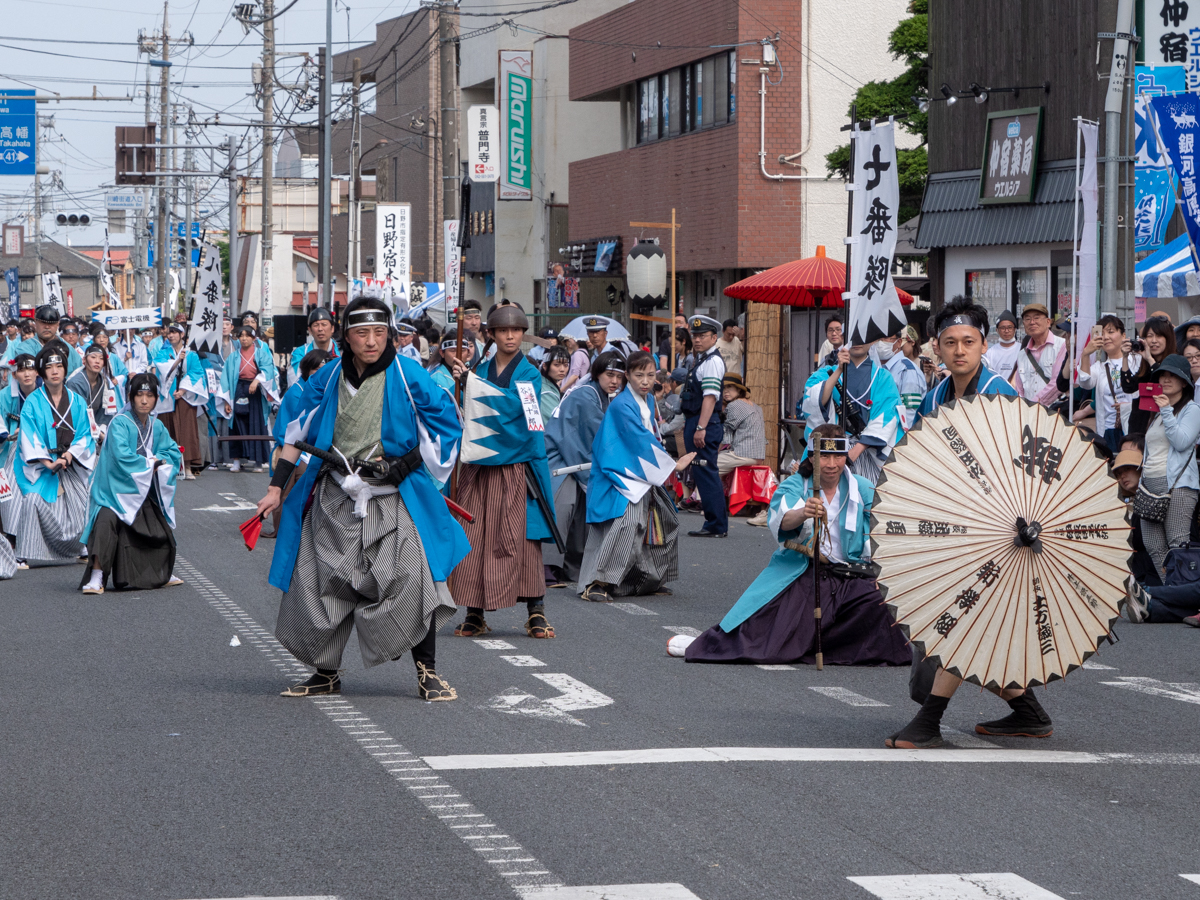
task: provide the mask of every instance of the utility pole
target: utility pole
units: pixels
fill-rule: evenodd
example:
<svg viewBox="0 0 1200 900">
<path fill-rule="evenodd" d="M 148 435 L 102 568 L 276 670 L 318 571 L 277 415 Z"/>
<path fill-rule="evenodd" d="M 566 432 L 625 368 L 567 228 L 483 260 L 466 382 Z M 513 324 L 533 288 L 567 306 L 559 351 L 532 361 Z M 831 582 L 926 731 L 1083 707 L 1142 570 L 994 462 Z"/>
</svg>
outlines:
<svg viewBox="0 0 1200 900">
<path fill-rule="evenodd" d="M 156 177 L 157 197 L 157 207 L 155 231 L 156 253 L 155 265 L 156 271 L 156 305 L 165 307 L 167 296 L 167 260 L 169 249 L 168 239 L 170 230 L 167 182 L 162 175 Z M 168 2 L 164 2 L 164 14 L 161 47 L 160 98 L 160 122 L 157 139 L 160 148 L 168 144 L 170 130 L 169 63 L 170 45 L 168 12 Z M 167 158 L 164 149 L 158 151 L 159 169 Z"/>
<path fill-rule="evenodd" d="M 331 273 L 331 203 L 332 149 L 331 132 L 332 20 L 333 0 L 326 0 L 326 27 L 325 44 L 321 58 L 319 105 L 319 135 L 320 139 L 319 176 L 320 181 L 318 195 L 319 205 L 319 269 L 318 278 L 321 286 L 318 303 L 333 311 L 334 305 L 333 279 Z"/>
<path fill-rule="evenodd" d="M 237 141 L 230 135 L 226 142 L 228 161 L 228 211 L 229 217 L 228 232 L 229 260 L 228 273 L 230 289 L 230 316 L 235 315 L 238 311 L 238 279 L 239 251 L 237 211 L 238 177 L 237 172 Z"/>
<path fill-rule="evenodd" d="M 352 122 L 351 127 L 350 170 L 348 205 L 348 231 L 349 241 L 347 261 L 347 280 L 357 278 L 361 276 L 361 265 L 359 261 L 361 219 L 358 213 L 360 199 L 359 167 L 361 163 L 361 129 L 360 106 L 361 76 L 361 57 L 353 57 Z"/>
<path fill-rule="evenodd" d="M 273 221 L 273 89 L 275 78 L 275 45 L 274 0 L 264 0 L 263 43 L 263 117 L 261 235 L 262 249 L 262 299 L 260 313 L 269 314 L 272 306 Z"/>
<path fill-rule="evenodd" d="M 192 291 L 192 250 L 191 246 L 194 214 L 193 201 L 193 186 L 191 177 L 185 177 L 183 181 L 185 219 L 184 224 L 185 236 L 183 244 L 185 249 L 183 263 L 184 273 L 183 286 L 186 298 Z M 192 121 L 194 117 L 192 108 L 188 106 L 188 120 L 184 130 L 185 136 L 189 145 L 185 151 L 184 158 L 184 170 L 190 172 L 194 170 L 194 151 L 191 146 L 192 138 Z"/>
<path fill-rule="evenodd" d="M 1123 290 L 1118 297 L 1116 289 L 1118 246 L 1118 208 L 1121 135 L 1121 115 L 1129 66 L 1130 35 L 1133 26 L 1134 0 L 1118 0 L 1116 23 L 1109 80 L 1105 102 L 1104 215 L 1102 232 L 1104 240 L 1101 270 L 1101 313 L 1117 313 L 1132 325 L 1132 308 L 1128 308 L 1127 293 Z"/>
<path fill-rule="evenodd" d="M 439 124 L 442 164 L 442 214 L 435 223 L 432 257 L 432 270 L 435 276 L 441 270 L 438 265 L 438 248 L 441 243 L 442 221 L 456 216 L 458 209 L 458 106 L 457 75 L 458 13 L 443 6 L 439 10 L 439 74 L 441 106 Z"/>
</svg>

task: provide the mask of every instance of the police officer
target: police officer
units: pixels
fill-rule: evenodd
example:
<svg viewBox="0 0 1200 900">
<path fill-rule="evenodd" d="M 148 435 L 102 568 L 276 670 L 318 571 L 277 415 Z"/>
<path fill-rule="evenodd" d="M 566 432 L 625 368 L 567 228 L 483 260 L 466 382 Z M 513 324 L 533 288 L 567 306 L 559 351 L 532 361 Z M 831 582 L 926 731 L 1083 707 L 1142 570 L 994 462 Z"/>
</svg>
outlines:
<svg viewBox="0 0 1200 900">
<path fill-rule="evenodd" d="M 395 337 L 396 349 L 399 354 L 406 356 L 421 364 L 421 358 L 418 340 L 418 330 L 411 322 L 402 320 L 395 325 Z"/>
<path fill-rule="evenodd" d="M 690 537 L 727 537 L 728 515 L 722 482 L 717 469 L 718 448 L 723 436 L 723 427 L 720 417 L 725 364 L 716 346 L 722 327 L 716 319 L 702 315 L 694 315 L 688 321 L 696 361 L 687 378 L 681 396 L 681 409 L 686 417 L 684 427 L 685 447 L 688 452 L 695 451 L 696 457 L 692 465 L 692 476 L 699 492 L 706 521 L 702 529 L 688 532 Z"/>
<path fill-rule="evenodd" d="M 609 321 L 606 317 L 598 316 L 593 316 L 586 318 L 584 323 L 588 336 L 588 347 L 590 358 L 593 362 L 603 353 L 613 351 L 620 353 L 623 357 L 627 355 L 621 348 L 610 343 L 608 339 L 608 329 Z"/>
</svg>

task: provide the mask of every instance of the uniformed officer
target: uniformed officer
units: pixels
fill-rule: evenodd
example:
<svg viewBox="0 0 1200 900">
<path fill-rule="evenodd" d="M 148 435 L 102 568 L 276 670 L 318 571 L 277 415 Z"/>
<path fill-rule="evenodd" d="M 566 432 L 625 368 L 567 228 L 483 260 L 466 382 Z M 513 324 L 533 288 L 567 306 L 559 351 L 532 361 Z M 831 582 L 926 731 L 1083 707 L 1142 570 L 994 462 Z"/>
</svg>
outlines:
<svg viewBox="0 0 1200 900">
<path fill-rule="evenodd" d="M 396 323 L 396 348 L 398 353 L 408 357 L 419 363 L 421 362 L 420 348 L 417 341 L 418 329 L 410 322 L 402 320 Z"/>
<path fill-rule="evenodd" d="M 723 436 L 723 427 L 720 417 L 725 364 L 716 346 L 722 326 L 716 319 L 702 315 L 694 315 L 688 321 L 696 361 L 687 378 L 680 398 L 682 411 L 686 417 L 684 428 L 685 447 L 688 452 L 695 451 L 696 457 L 692 465 L 692 476 L 699 492 L 706 521 L 702 529 L 688 532 L 690 536 L 725 538 L 728 530 L 728 513 L 721 479 L 717 467 L 718 450 Z"/>
<path fill-rule="evenodd" d="M 588 337 L 590 359 L 593 361 L 604 352 L 615 351 L 623 356 L 627 355 L 618 347 L 609 342 L 607 332 L 609 321 L 606 317 L 598 316 L 593 316 L 586 318 L 584 323 Z"/>
</svg>

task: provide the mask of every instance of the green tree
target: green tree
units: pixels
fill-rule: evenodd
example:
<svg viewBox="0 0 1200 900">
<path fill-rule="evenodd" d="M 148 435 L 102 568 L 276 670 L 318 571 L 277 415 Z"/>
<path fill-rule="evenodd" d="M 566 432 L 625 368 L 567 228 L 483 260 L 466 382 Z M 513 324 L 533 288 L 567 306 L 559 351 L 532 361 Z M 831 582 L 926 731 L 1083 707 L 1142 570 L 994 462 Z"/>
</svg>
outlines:
<svg viewBox="0 0 1200 900">
<path fill-rule="evenodd" d="M 219 251 L 222 270 L 222 275 L 224 286 L 227 290 L 229 289 L 230 267 L 229 269 L 230 253 L 229 242 L 215 241 Z"/>
<path fill-rule="evenodd" d="M 920 137 L 921 143 L 917 148 L 897 151 L 900 198 L 899 222 L 904 222 L 918 214 L 928 170 L 926 143 L 928 138 L 928 114 L 920 111 L 917 102 L 928 99 L 927 75 L 924 69 L 928 46 L 928 0 L 913 0 L 909 7 L 911 16 L 900 21 L 889 37 L 888 48 L 893 58 L 904 62 L 906 70 L 891 81 L 872 81 L 859 88 L 847 113 L 848 118 L 853 108 L 859 120 L 896 116 L 898 125 L 907 132 Z M 850 148 L 847 144 L 839 147 L 826 156 L 826 166 L 830 176 L 849 177 Z"/>
</svg>

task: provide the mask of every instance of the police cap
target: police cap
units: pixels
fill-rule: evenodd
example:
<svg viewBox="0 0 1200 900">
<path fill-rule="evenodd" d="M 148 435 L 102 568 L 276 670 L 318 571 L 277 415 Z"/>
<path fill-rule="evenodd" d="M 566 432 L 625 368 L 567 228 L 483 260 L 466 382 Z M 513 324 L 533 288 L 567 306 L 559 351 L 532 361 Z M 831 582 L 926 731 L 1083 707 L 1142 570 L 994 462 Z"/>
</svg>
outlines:
<svg viewBox="0 0 1200 900">
<path fill-rule="evenodd" d="M 694 334 L 703 333 L 708 333 L 719 334 L 722 330 L 721 324 L 717 320 L 705 315 L 694 315 L 688 319 L 688 327 L 690 332 Z"/>
</svg>

